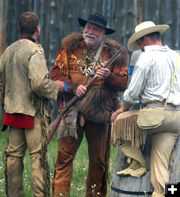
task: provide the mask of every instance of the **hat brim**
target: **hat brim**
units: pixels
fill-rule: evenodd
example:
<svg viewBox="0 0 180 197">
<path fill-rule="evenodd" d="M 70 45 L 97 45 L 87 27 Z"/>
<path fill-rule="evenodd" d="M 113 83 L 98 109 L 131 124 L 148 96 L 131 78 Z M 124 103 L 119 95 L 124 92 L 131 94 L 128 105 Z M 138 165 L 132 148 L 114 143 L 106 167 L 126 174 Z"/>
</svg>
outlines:
<svg viewBox="0 0 180 197">
<path fill-rule="evenodd" d="M 133 34 L 129 39 L 128 44 L 128 48 L 130 51 L 139 50 L 140 48 L 141 47 L 137 44 L 137 40 L 146 35 L 154 32 L 160 32 L 158 33 L 163 34 L 169 27 L 169 25 L 155 25 L 157 26 L 150 27 L 142 30 Z"/>
<path fill-rule="evenodd" d="M 115 32 L 115 30 L 104 26 L 94 21 L 90 20 L 88 20 L 88 21 L 83 19 L 79 17 L 78 16 L 78 21 L 80 25 L 80 26 L 85 27 L 85 26 L 87 22 L 97 25 L 106 29 L 106 34 L 111 34 Z"/>
</svg>

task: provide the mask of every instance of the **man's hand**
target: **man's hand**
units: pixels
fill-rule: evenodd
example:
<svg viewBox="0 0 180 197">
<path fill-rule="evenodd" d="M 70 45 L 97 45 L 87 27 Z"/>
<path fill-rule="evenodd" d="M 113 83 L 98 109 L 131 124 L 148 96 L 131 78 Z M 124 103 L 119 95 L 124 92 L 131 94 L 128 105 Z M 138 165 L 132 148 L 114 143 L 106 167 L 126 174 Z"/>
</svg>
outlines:
<svg viewBox="0 0 180 197">
<path fill-rule="evenodd" d="M 129 108 L 133 105 L 129 103 L 125 101 L 124 100 L 124 105 L 122 106 L 114 112 L 111 116 L 111 122 L 114 122 L 119 114 L 128 110 L 129 110 Z"/>
<path fill-rule="evenodd" d="M 77 89 L 76 90 L 76 95 L 79 97 L 81 97 L 87 92 L 87 88 L 83 85 L 79 85 Z"/>
<path fill-rule="evenodd" d="M 99 77 L 103 79 L 107 78 L 111 73 L 112 72 L 108 69 L 106 68 L 102 68 L 96 71 L 96 72 L 98 76 Z"/>
<path fill-rule="evenodd" d="M 64 91 L 65 87 L 64 82 L 59 80 L 55 81 L 57 82 L 59 91 L 62 92 Z"/>
<path fill-rule="evenodd" d="M 111 122 L 114 122 L 119 114 L 123 112 L 123 107 L 121 107 L 115 111 L 111 116 Z"/>
</svg>

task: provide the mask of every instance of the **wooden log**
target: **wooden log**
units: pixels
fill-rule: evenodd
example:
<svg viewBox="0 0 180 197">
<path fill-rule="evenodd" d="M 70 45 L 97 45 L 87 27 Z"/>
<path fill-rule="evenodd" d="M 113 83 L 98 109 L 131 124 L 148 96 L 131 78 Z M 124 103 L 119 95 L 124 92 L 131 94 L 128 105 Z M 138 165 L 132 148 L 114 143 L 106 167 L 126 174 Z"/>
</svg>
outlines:
<svg viewBox="0 0 180 197">
<path fill-rule="evenodd" d="M 8 2 L 9 1 L 0 1 L 0 57 L 3 52 L 4 52 L 6 43 L 6 34 L 7 18 Z"/>
<path fill-rule="evenodd" d="M 113 173 L 111 187 L 111 197 L 136 197 L 140 196 L 140 192 L 142 192 L 142 196 L 151 196 L 151 194 L 147 195 L 148 192 L 152 192 L 153 188 L 150 181 L 150 171 L 149 166 L 150 160 L 151 140 L 151 136 L 149 135 L 148 134 L 146 144 L 143 151 L 142 151 L 148 165 L 148 172 L 143 176 L 139 178 L 137 178 L 129 176 L 120 176 L 116 175 L 116 171 L 117 172 L 128 167 L 127 162 L 127 158 L 122 152 L 119 147 L 119 149 L 117 155 L 114 172 Z M 172 165 L 169 170 L 170 174 L 170 178 L 169 182 L 174 183 L 180 182 L 180 164 L 179 166 L 180 160 L 180 137 L 178 137 L 174 150 L 174 160 Z M 126 192 L 128 193 L 129 191 L 129 194 L 125 194 Z M 138 194 L 133 193 L 135 192 Z"/>
<path fill-rule="evenodd" d="M 174 161 L 172 167 L 170 169 L 170 180 L 169 182 L 175 183 L 180 182 L 180 136 L 179 136 L 176 143 L 174 151 Z"/>
</svg>

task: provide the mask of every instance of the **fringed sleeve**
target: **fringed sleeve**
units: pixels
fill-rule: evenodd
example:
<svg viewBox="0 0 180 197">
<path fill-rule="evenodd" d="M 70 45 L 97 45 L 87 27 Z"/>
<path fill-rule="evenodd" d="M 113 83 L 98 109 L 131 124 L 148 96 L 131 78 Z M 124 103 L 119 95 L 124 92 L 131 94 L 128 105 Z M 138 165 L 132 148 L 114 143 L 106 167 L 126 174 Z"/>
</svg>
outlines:
<svg viewBox="0 0 180 197">
<path fill-rule="evenodd" d="M 54 80 L 60 80 L 68 83 L 68 93 L 74 93 L 76 91 L 77 85 L 72 82 L 69 77 L 68 60 L 68 55 L 65 48 L 61 48 L 57 56 L 56 60 L 53 66 L 52 65 L 51 74 L 51 79 Z M 65 93 L 64 92 L 65 98 L 67 93 Z"/>
</svg>

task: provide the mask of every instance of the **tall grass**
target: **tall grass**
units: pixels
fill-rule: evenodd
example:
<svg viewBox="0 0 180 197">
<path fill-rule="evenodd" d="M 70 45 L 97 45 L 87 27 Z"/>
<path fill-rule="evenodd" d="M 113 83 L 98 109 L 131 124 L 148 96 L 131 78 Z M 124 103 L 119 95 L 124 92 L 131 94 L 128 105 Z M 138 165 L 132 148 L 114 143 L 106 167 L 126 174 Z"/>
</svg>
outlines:
<svg viewBox="0 0 180 197">
<path fill-rule="evenodd" d="M 70 197 L 84 197 L 85 195 L 86 186 L 86 182 L 88 167 L 88 158 L 87 143 L 85 139 L 86 138 L 84 138 L 74 161 L 73 177 L 72 178 Z M 0 132 L 0 197 L 5 197 L 4 184 L 5 181 L 3 171 L 3 153 L 6 146 L 7 137 L 9 132 L 5 131 L 7 132 Z M 25 197 L 32 197 L 30 176 L 31 168 L 31 163 L 28 151 L 27 150 L 24 160 L 24 172 L 23 177 L 24 183 Z M 56 138 L 56 134 L 50 143 L 48 147 L 48 159 L 50 168 L 50 172 L 51 180 L 52 180 L 53 173 L 53 169 L 56 161 L 58 145 Z M 110 184 L 112 176 L 115 159 L 116 158 L 117 148 L 112 148 L 111 150 L 110 161 L 109 176 L 108 197 L 110 196 Z"/>
</svg>

